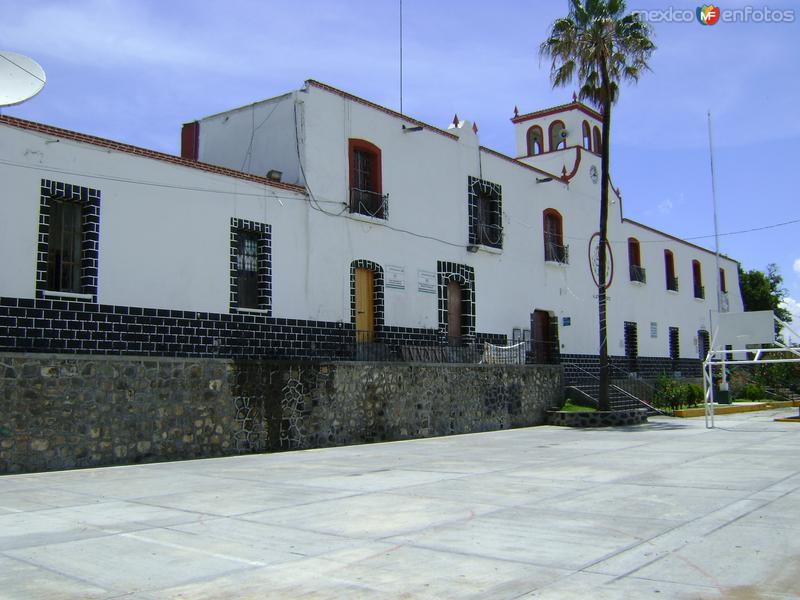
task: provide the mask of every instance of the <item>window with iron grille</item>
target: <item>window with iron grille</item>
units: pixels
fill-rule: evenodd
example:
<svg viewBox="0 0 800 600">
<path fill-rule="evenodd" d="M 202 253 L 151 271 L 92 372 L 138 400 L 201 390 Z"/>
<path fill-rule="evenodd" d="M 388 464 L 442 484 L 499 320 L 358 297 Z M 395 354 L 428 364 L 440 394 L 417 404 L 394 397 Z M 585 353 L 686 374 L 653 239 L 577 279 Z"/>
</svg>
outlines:
<svg viewBox="0 0 800 600">
<path fill-rule="evenodd" d="M 350 212 L 383 219 L 388 218 L 388 195 L 384 195 L 382 191 L 381 149 L 367 140 L 349 139 L 350 180 L 350 195 L 349 204 Z"/>
<path fill-rule="evenodd" d="M 469 216 L 469 244 L 476 245 L 482 245 L 501 249 L 503 244 L 502 211 L 502 199 L 501 186 L 490 182 L 472 177 L 468 178 Z"/>
<path fill-rule="evenodd" d="M 57 200 L 53 200 L 50 209 L 50 220 L 49 239 L 47 255 L 47 290 L 52 291 L 58 291 L 72 293 L 81 293 L 81 280 L 82 213 L 80 204 Z"/>
<path fill-rule="evenodd" d="M 710 349 L 710 338 L 708 330 L 698 330 L 698 352 L 700 360 L 705 360 L 707 356 Z"/>
<path fill-rule="evenodd" d="M 646 270 L 641 265 L 641 254 L 639 241 L 635 238 L 632 237 L 628 239 L 628 248 L 630 276 L 630 281 L 641 283 L 646 283 Z"/>
<path fill-rule="evenodd" d="M 679 338 L 679 328 L 675 327 L 669 327 L 669 353 L 670 357 L 673 361 L 677 361 L 680 357 Z"/>
<path fill-rule="evenodd" d="M 231 309 L 255 310 L 269 312 L 271 308 L 272 275 L 271 268 L 271 225 L 241 219 L 233 218 L 231 222 L 230 289 Z"/>
<path fill-rule="evenodd" d="M 543 225 L 544 247 L 545 261 L 565 264 L 569 264 L 569 259 L 568 246 L 563 243 L 563 219 L 560 213 L 554 209 L 548 208 L 543 213 Z"/>
<path fill-rule="evenodd" d="M 624 322 L 624 343 L 625 353 L 628 371 L 633 372 L 637 371 L 638 345 L 638 339 L 637 322 Z"/>
<path fill-rule="evenodd" d="M 258 235 L 252 232 L 240 232 L 237 260 L 238 294 L 238 305 L 242 308 L 259 308 L 258 282 Z"/>
<path fill-rule="evenodd" d="M 97 293 L 99 258 L 100 212 L 101 195 L 99 190 L 58 181 L 41 179 L 36 270 L 36 298 L 54 297 L 63 294 L 69 298 L 77 295 L 90 297 L 92 302 L 97 302 Z"/>
</svg>

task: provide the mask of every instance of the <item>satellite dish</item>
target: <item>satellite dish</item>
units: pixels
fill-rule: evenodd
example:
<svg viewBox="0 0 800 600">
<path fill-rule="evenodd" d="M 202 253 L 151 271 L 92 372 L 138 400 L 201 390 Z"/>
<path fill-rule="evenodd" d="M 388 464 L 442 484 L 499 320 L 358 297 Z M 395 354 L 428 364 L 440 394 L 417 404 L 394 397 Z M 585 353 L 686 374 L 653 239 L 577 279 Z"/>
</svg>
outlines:
<svg viewBox="0 0 800 600">
<path fill-rule="evenodd" d="M 0 53 L 0 106 L 8 106 L 18 104 L 25 101 L 39 93 L 45 85 L 46 79 L 45 73 L 41 66 L 31 58 L 13 52 L 4 51 Z"/>
</svg>

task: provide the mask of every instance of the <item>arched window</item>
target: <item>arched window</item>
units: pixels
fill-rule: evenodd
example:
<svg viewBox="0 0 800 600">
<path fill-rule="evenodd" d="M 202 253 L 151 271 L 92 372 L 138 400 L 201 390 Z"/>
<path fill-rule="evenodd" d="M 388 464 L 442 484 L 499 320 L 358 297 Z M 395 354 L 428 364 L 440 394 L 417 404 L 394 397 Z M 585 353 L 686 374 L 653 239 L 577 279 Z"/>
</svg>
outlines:
<svg viewBox="0 0 800 600">
<path fill-rule="evenodd" d="M 704 288 L 702 284 L 702 272 L 701 263 L 697 260 L 692 260 L 692 267 L 693 280 L 694 298 L 704 299 Z"/>
<path fill-rule="evenodd" d="M 664 253 L 666 284 L 666 289 L 678 292 L 678 280 L 676 276 L 675 270 L 674 257 L 672 251 L 665 249 Z"/>
<path fill-rule="evenodd" d="M 583 148 L 590 151 L 592 150 L 591 130 L 590 126 L 588 122 L 584 120 L 582 125 L 583 143 Z"/>
<path fill-rule="evenodd" d="M 602 148 L 601 133 L 599 127 L 595 126 L 593 129 L 593 151 L 598 154 L 602 153 Z"/>
<path fill-rule="evenodd" d="M 349 139 L 350 192 L 350 212 L 362 214 L 383 219 L 387 218 L 386 198 L 382 193 L 382 178 L 381 151 L 379 147 L 365 140 L 359 139 Z"/>
<path fill-rule="evenodd" d="M 560 119 L 552 122 L 549 128 L 549 149 L 552 151 L 566 148 L 566 140 L 567 132 L 564 124 Z"/>
<path fill-rule="evenodd" d="M 543 133 L 541 127 L 534 125 L 527 130 L 527 146 L 528 156 L 540 155 L 544 150 L 543 139 Z"/>
<path fill-rule="evenodd" d="M 561 214 L 554 209 L 548 208 L 543 213 L 543 231 L 544 243 L 545 261 L 566 264 L 568 263 L 568 249 L 563 242 L 563 220 Z"/>
<path fill-rule="evenodd" d="M 630 237 L 628 241 L 629 268 L 630 272 L 630 281 L 642 283 L 646 283 L 645 269 L 641 265 L 640 243 L 636 238 Z"/>
</svg>

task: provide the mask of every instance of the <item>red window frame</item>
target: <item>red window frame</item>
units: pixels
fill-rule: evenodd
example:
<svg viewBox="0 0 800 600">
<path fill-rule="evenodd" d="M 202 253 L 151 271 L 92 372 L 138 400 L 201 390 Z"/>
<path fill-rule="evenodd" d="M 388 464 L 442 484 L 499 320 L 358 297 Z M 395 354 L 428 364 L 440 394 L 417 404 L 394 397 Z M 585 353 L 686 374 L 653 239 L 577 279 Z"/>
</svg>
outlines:
<svg viewBox="0 0 800 600">
<path fill-rule="evenodd" d="M 372 189 L 368 190 L 377 194 L 382 194 L 382 170 L 381 149 L 374 144 L 366 140 L 350 138 L 349 141 L 348 156 L 349 154 L 349 186 L 351 189 L 355 187 L 356 177 L 356 164 L 355 155 L 356 151 L 360 151 L 368 153 L 371 157 L 372 174 L 374 181 L 371 186 Z"/>
<path fill-rule="evenodd" d="M 600 128 L 594 125 L 593 132 L 593 151 L 598 154 L 602 153 L 602 138 Z"/>
<path fill-rule="evenodd" d="M 582 124 L 583 148 L 590 151 L 592 150 L 592 139 L 591 128 L 588 122 L 584 120 Z"/>
<path fill-rule="evenodd" d="M 629 262 L 630 266 L 641 267 L 641 257 L 640 244 L 638 240 L 631 236 L 628 240 L 628 250 Z"/>
<path fill-rule="evenodd" d="M 548 135 L 550 147 L 550 151 L 553 151 L 566 148 L 566 139 L 562 139 L 560 138 L 554 142 L 553 136 L 554 130 L 557 125 L 561 126 L 562 130 L 566 130 L 566 127 L 563 121 L 559 120 L 554 120 L 550 125 L 548 131 Z M 563 148 L 559 147 L 563 144 Z"/>
<path fill-rule="evenodd" d="M 535 125 L 529 128 L 526 133 L 526 137 L 527 147 L 528 156 L 533 156 L 541 154 L 544 152 L 544 145 L 543 132 L 541 126 Z M 539 151 L 534 153 L 534 144 L 532 144 L 532 133 L 538 133 L 539 143 Z"/>
<path fill-rule="evenodd" d="M 666 249 L 664 252 L 665 265 L 666 283 L 666 287 L 668 290 L 672 290 L 672 282 L 676 279 L 675 270 L 674 253 L 670 250 Z"/>
</svg>

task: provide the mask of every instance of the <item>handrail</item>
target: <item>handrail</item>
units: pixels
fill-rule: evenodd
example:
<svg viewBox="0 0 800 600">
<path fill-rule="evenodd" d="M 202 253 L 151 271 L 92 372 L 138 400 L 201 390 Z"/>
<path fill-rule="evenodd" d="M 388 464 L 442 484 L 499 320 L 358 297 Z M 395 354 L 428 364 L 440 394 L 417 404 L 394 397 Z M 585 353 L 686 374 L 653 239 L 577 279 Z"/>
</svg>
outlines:
<svg viewBox="0 0 800 600">
<path fill-rule="evenodd" d="M 610 382 L 610 387 L 633 399 L 654 411 L 662 415 L 667 414 L 656 408 L 647 402 L 614 384 Z M 574 363 L 561 363 L 564 367 L 569 366 L 574 367 L 580 371 L 588 375 L 599 382 L 600 378 L 596 375 Z M 625 372 L 624 370 L 614 367 L 621 371 Z M 608 366 L 613 367 L 613 364 Z M 650 387 L 649 384 L 644 384 Z"/>
</svg>

